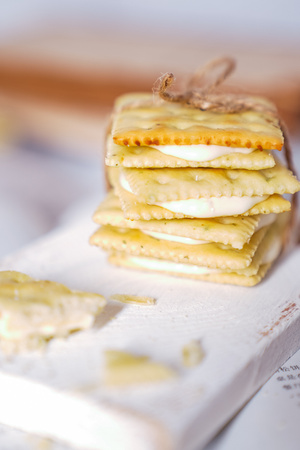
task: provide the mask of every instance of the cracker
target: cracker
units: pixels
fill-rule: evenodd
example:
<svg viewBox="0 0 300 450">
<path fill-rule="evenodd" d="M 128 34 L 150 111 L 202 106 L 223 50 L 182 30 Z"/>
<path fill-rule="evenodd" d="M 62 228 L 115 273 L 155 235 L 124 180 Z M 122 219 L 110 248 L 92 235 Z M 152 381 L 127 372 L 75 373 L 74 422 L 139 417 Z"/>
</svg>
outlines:
<svg viewBox="0 0 300 450">
<path fill-rule="evenodd" d="M 123 303 L 141 305 L 154 305 L 155 303 L 155 299 L 151 297 L 141 296 L 132 295 L 120 294 L 115 294 L 110 297 L 110 300 L 119 301 Z"/>
<path fill-rule="evenodd" d="M 200 364 L 202 361 L 205 355 L 204 351 L 200 342 L 196 340 L 193 340 L 188 343 L 182 348 L 182 355 L 183 365 L 187 367 L 194 367 Z"/>
<path fill-rule="evenodd" d="M 259 196 L 277 194 L 295 193 L 300 190 L 300 183 L 292 173 L 284 166 L 278 163 L 275 167 L 258 171 L 251 171 L 240 169 L 233 170 L 221 169 L 185 168 L 171 169 L 167 168 L 163 169 L 121 169 L 121 173 L 125 178 L 138 201 L 153 204 L 160 202 L 166 202 L 191 199 L 217 197 L 246 196 Z"/>
<path fill-rule="evenodd" d="M 255 233 L 249 242 L 241 250 L 233 249 L 231 246 L 215 243 L 192 245 L 184 244 L 177 242 L 161 240 L 151 237 L 136 229 L 130 229 L 102 226 L 93 234 L 90 240 L 91 244 L 99 246 L 105 250 L 123 252 L 137 256 L 143 256 L 172 261 L 178 263 L 198 265 L 212 268 L 236 270 L 245 268 L 250 265 L 254 254 L 269 227 L 264 227 Z"/>
<path fill-rule="evenodd" d="M 104 375 L 104 383 L 109 386 L 122 386 L 133 385 L 143 383 L 149 383 L 163 381 L 172 379 L 176 377 L 175 371 L 161 363 L 152 361 L 146 356 L 136 356 L 126 352 L 115 350 L 106 350 L 105 355 L 106 363 Z"/>
<path fill-rule="evenodd" d="M 260 267 L 258 271 L 255 275 L 249 276 L 241 275 L 233 272 L 223 273 L 217 273 L 198 275 L 187 274 L 181 273 L 167 272 L 157 272 L 159 274 L 191 279 L 210 282 L 224 284 L 228 284 L 249 287 L 253 286 L 259 283 L 264 277 L 270 268 L 272 264 L 265 264 Z M 130 256 L 125 253 L 120 253 L 112 252 L 109 256 L 109 262 L 117 266 L 136 270 L 143 271 L 147 270 L 135 264 L 130 260 Z"/>
<path fill-rule="evenodd" d="M 248 242 L 260 220 L 260 216 L 242 217 L 222 217 L 210 219 L 186 219 L 164 220 L 150 220 L 146 221 L 136 220 L 128 220 L 124 218 L 119 199 L 111 191 L 104 201 L 100 204 L 93 217 L 93 220 L 100 225 L 108 225 L 125 228 L 134 228 L 150 232 L 159 232 L 199 240 L 204 240 L 210 242 L 218 242 L 226 245 L 230 245 L 235 248 L 241 249 L 246 242 Z"/>
<path fill-rule="evenodd" d="M 11 352 L 38 348 L 53 337 L 65 337 L 73 331 L 90 327 L 93 323 L 95 316 L 101 312 L 106 303 L 102 295 L 71 290 L 61 284 L 49 281 L 37 281 L 22 273 L 9 271 L 0 274 L 0 343 L 5 352 Z"/>
<path fill-rule="evenodd" d="M 126 191 L 117 183 L 115 186 L 115 191 L 119 197 L 121 202 L 121 205 L 125 218 L 129 220 L 149 220 L 154 219 L 158 220 L 167 219 L 165 220 L 188 218 L 193 218 L 193 216 L 189 216 L 181 213 L 176 213 L 159 206 L 153 205 L 148 205 L 142 202 L 138 202 L 134 195 Z M 277 194 L 274 194 L 263 201 L 255 205 L 243 214 L 240 216 L 248 216 L 262 214 L 278 213 L 288 211 L 290 210 L 291 206 L 290 202 Z"/>
<path fill-rule="evenodd" d="M 281 150 L 283 143 L 283 139 L 277 118 L 273 114 L 250 111 L 228 114 L 200 110 L 173 103 L 165 102 L 156 103 L 152 101 L 152 96 L 143 94 L 131 94 L 118 100 L 112 128 L 112 135 L 115 143 L 119 145 L 131 146 L 170 145 L 212 144 L 233 147 L 244 147 L 270 150 L 274 149 Z M 269 106 L 270 103 L 263 99 L 254 99 Z"/>
<path fill-rule="evenodd" d="M 143 168 L 166 168 L 164 167 L 175 168 L 193 167 L 222 168 L 257 170 L 273 167 L 276 163 L 270 152 L 263 150 L 256 150 L 248 154 L 238 153 L 234 153 L 223 156 L 207 161 L 200 162 L 190 161 L 176 157 L 167 155 L 151 147 L 126 147 L 115 144 L 110 137 L 107 142 L 107 152 L 105 160 L 106 165 L 114 167 Z"/>
<path fill-rule="evenodd" d="M 232 284 L 244 286 L 252 286 L 260 282 L 272 265 L 280 253 L 283 239 L 283 231 L 288 221 L 289 215 L 282 215 L 268 230 L 260 244 L 249 266 L 244 269 L 233 271 L 225 269 L 223 273 L 217 272 L 206 274 L 184 273 L 180 267 L 176 272 L 173 270 L 154 270 L 148 269 L 138 264 L 137 259 L 134 259 L 129 255 L 123 252 L 112 252 L 109 256 L 109 262 L 118 266 L 145 271 L 153 271 L 158 273 L 194 279 L 219 283 Z M 275 247 L 275 251 L 272 256 L 273 262 L 263 261 L 267 252 Z M 155 261 L 155 258 L 147 258 L 150 260 Z M 279 242 L 277 240 L 279 235 Z"/>
<path fill-rule="evenodd" d="M 10 282 L 17 283 L 21 283 L 27 281 L 34 281 L 34 279 L 28 275 L 20 272 L 14 271 L 0 271 L 0 283 Z"/>
</svg>

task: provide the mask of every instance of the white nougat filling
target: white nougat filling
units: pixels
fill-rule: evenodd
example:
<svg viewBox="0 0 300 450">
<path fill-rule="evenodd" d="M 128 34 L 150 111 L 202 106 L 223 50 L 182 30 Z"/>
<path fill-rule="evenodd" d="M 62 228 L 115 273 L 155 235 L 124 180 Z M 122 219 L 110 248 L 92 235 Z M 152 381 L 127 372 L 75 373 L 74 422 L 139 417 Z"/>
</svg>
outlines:
<svg viewBox="0 0 300 450">
<path fill-rule="evenodd" d="M 151 145 L 151 148 L 154 148 L 163 153 L 167 155 L 190 161 L 201 162 L 209 161 L 225 155 L 236 153 L 248 154 L 254 151 L 254 148 L 238 148 L 222 146 L 212 145 L 208 145 L 201 144 L 197 145 Z"/>
<path fill-rule="evenodd" d="M 143 233 L 150 236 L 160 240 L 164 240 L 181 243 L 183 244 L 194 245 L 208 244 L 211 241 L 199 240 L 195 239 L 176 235 L 171 235 L 166 233 L 146 231 L 147 230 L 142 230 Z M 276 213 L 261 215 L 259 217 L 259 221 L 254 231 L 256 232 L 263 227 L 272 224 L 276 218 Z"/>
<path fill-rule="evenodd" d="M 227 197 L 224 196 L 220 197 L 215 197 L 174 201 L 166 202 L 159 202 L 153 204 L 162 207 L 176 213 L 180 213 L 197 218 L 209 218 L 226 216 L 239 215 L 244 213 L 257 204 L 268 198 L 268 194 L 263 196 L 253 196 L 249 197 L 247 196 L 239 197 L 235 196 Z M 120 184 L 122 188 L 131 193 L 133 193 L 127 180 L 123 173 L 120 174 Z"/>
<path fill-rule="evenodd" d="M 213 269 L 208 267 L 189 264 L 183 264 L 170 261 L 167 261 L 142 257 L 128 256 L 128 260 L 140 267 L 151 270 L 166 272 L 193 274 L 197 275 L 215 273 L 221 273 L 225 271 L 218 269 Z"/>
<path fill-rule="evenodd" d="M 164 240 L 181 243 L 191 245 L 197 245 L 206 244 L 210 242 L 203 240 L 198 240 L 186 237 L 179 236 L 175 235 L 165 234 L 167 233 L 152 232 L 143 230 L 143 233 L 150 236 L 160 240 Z"/>
<path fill-rule="evenodd" d="M 264 196 L 240 197 L 235 196 L 229 197 L 221 196 L 223 197 L 215 197 L 195 199 L 191 199 L 167 202 L 158 202 L 154 204 L 162 207 L 176 213 L 180 213 L 197 218 L 208 218 L 238 215 L 243 214 L 257 204 L 268 198 L 268 196 Z"/>
</svg>

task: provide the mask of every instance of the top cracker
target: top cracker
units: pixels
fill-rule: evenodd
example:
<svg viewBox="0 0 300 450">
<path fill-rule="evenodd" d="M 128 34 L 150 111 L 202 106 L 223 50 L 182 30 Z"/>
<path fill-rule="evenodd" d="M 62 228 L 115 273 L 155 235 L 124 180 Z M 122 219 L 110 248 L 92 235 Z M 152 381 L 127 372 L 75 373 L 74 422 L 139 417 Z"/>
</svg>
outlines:
<svg viewBox="0 0 300 450">
<path fill-rule="evenodd" d="M 155 102 L 152 94 L 135 93 L 124 95 L 118 98 L 115 104 L 115 112 L 111 131 L 114 142 L 119 145 L 128 146 L 174 145 L 196 145 L 200 144 L 232 147 L 251 148 L 270 150 L 274 149 L 281 150 L 283 145 L 283 136 L 276 115 L 271 112 L 264 112 L 248 111 L 237 113 L 225 113 L 204 111 L 179 104 L 166 102 L 161 100 Z M 268 107 L 268 109 L 276 111 L 275 107 L 265 99 L 255 97 L 255 101 Z"/>
</svg>

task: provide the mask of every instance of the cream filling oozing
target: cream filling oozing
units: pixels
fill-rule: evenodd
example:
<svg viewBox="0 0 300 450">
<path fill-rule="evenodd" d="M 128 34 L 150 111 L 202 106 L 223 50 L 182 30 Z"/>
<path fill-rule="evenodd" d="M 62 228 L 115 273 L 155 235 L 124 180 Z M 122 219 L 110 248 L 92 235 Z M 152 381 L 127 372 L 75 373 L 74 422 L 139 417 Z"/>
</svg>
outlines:
<svg viewBox="0 0 300 450">
<path fill-rule="evenodd" d="M 212 241 L 199 240 L 191 238 L 176 235 L 172 235 L 165 233 L 158 232 L 154 232 L 143 230 L 142 232 L 145 234 L 160 240 L 165 240 L 184 244 L 193 245 L 209 244 Z M 255 229 L 255 232 L 262 228 L 262 227 L 267 226 L 271 224 L 275 221 L 276 217 L 276 213 L 270 213 L 272 214 L 260 215 L 258 224 Z"/>
<path fill-rule="evenodd" d="M 160 240 L 165 240 L 175 242 L 192 245 L 207 244 L 210 242 L 203 240 L 198 240 L 186 237 L 185 237 L 163 233 L 157 232 L 152 232 L 143 230 L 143 233 L 150 236 Z"/>
<path fill-rule="evenodd" d="M 151 145 L 151 148 L 154 148 L 163 153 L 167 155 L 190 161 L 200 162 L 209 161 L 228 154 L 237 153 L 248 154 L 254 151 L 254 148 L 235 148 L 223 146 L 198 144 L 200 145 Z"/>
<path fill-rule="evenodd" d="M 180 213 L 197 218 L 209 218 L 225 216 L 240 215 L 247 211 L 255 205 L 263 201 L 268 198 L 268 194 L 263 196 L 253 196 L 249 197 L 247 196 L 239 197 L 235 196 L 227 197 L 226 196 L 205 198 L 181 200 L 177 201 L 161 202 L 154 203 L 154 205 L 160 206 L 173 212 Z M 120 178 L 120 184 L 122 188 L 131 193 L 133 193 L 128 182 L 122 172 Z"/>
<path fill-rule="evenodd" d="M 176 213 L 180 213 L 197 218 L 209 218 L 226 216 L 239 215 L 244 213 L 250 209 L 255 205 L 265 200 L 268 196 L 264 196 L 240 197 L 235 196 L 229 197 L 221 196 L 223 197 L 215 197 L 196 199 L 191 199 L 167 202 L 158 202 L 154 204 L 162 207 Z"/>
<path fill-rule="evenodd" d="M 281 235 L 277 235 L 275 239 L 273 240 L 272 245 L 269 246 L 269 247 L 264 254 L 262 259 L 261 264 L 265 264 L 272 263 L 279 255 L 281 250 L 282 244 L 282 240 Z"/>
<path fill-rule="evenodd" d="M 215 273 L 220 273 L 224 272 L 220 269 L 213 269 L 208 267 L 189 264 L 185 264 L 177 263 L 171 261 L 167 261 L 142 257 L 137 257 L 131 256 L 127 258 L 137 266 L 151 270 L 166 272 L 193 274 L 197 275 Z"/>
<path fill-rule="evenodd" d="M 240 215 L 247 211 L 255 205 L 263 201 L 268 198 L 268 194 L 263 196 L 248 196 L 238 197 L 239 196 L 224 197 L 226 196 L 195 199 L 191 199 L 175 201 L 154 203 L 154 205 L 162 207 L 176 213 L 180 213 L 197 218 L 209 218 L 225 216 Z M 123 189 L 131 193 L 133 193 L 128 182 L 122 172 L 120 178 L 120 183 Z"/>
</svg>

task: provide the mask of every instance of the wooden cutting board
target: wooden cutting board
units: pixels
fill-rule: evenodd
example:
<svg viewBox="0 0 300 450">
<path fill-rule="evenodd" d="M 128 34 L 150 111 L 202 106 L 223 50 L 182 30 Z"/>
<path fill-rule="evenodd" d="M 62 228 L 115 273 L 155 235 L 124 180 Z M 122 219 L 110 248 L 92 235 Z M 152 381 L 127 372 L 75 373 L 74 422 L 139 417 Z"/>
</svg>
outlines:
<svg viewBox="0 0 300 450">
<path fill-rule="evenodd" d="M 253 288 L 226 286 L 130 271 L 109 266 L 104 251 L 89 246 L 88 239 L 95 228 L 90 219 L 86 218 L 57 230 L 48 236 L 0 262 L 0 270 L 14 269 L 25 272 L 34 277 L 62 282 L 73 288 L 101 293 L 107 298 L 116 293 L 122 293 L 152 296 L 158 301 L 154 306 L 127 305 L 110 302 L 91 330 L 74 334 L 66 340 L 52 340 L 44 354 L 35 353 L 7 358 L 1 355 L 0 384 L 0 422 L 31 433 L 64 441 L 71 446 L 87 449 L 158 450 L 198 450 L 208 442 L 263 384 L 300 346 L 300 285 L 299 280 L 300 248 L 295 249 L 289 256 L 278 262 L 264 282 Z M 115 389 L 104 387 L 102 380 L 104 363 L 103 352 L 107 349 L 119 349 L 139 355 L 146 355 L 173 368 L 179 376 L 173 381 Z M 202 363 L 194 368 L 183 367 L 181 354 L 183 346 L 193 339 L 200 339 L 205 355 Z"/>
</svg>

